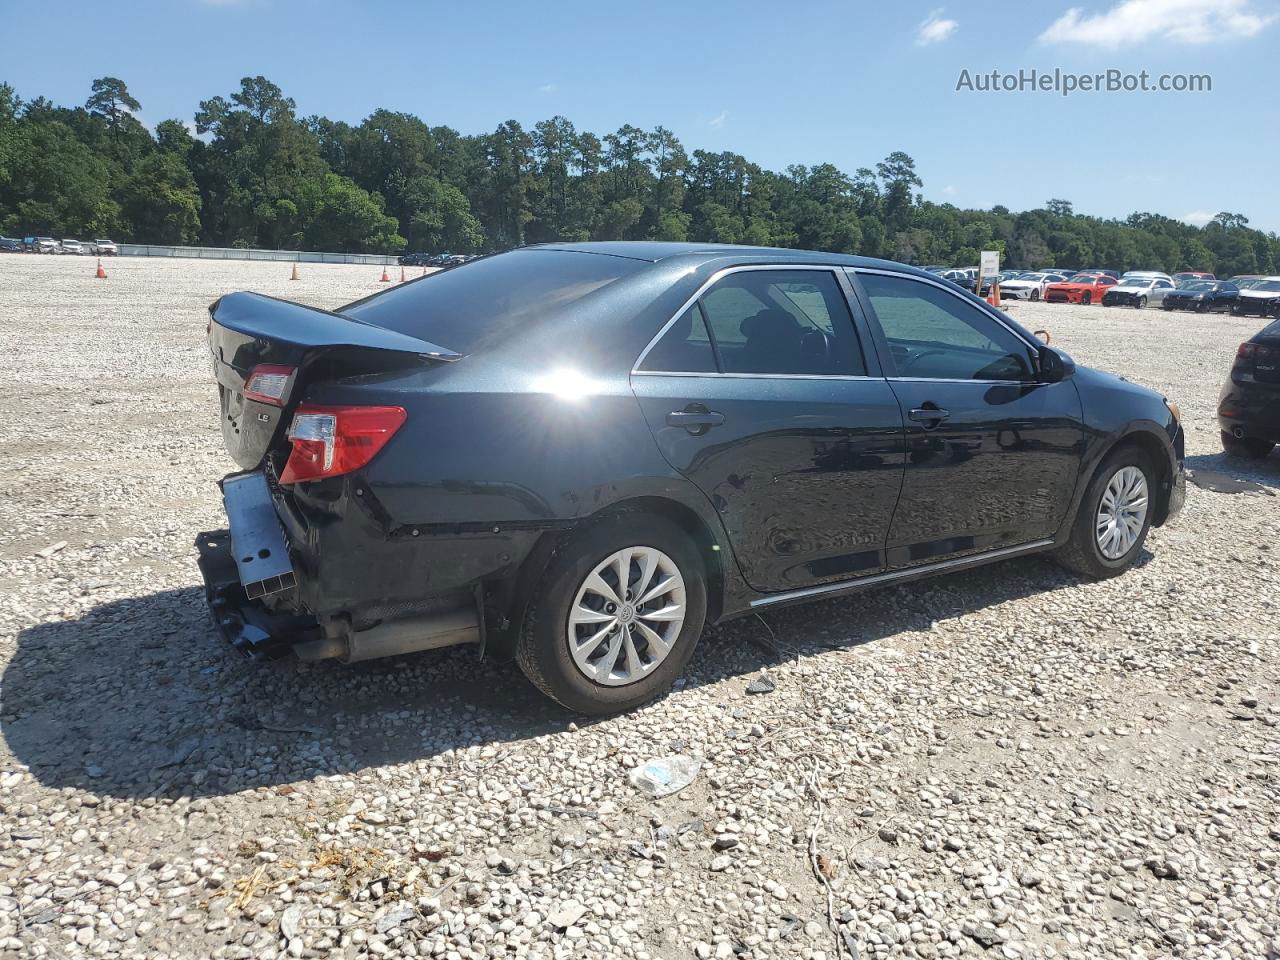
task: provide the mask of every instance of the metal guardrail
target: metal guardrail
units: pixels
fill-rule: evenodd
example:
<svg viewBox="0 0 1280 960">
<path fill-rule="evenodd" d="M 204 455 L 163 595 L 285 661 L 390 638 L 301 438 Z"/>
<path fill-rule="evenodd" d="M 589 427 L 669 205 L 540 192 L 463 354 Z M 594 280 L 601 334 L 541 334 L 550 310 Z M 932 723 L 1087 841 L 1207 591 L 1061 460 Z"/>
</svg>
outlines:
<svg viewBox="0 0 1280 960">
<path fill-rule="evenodd" d="M 220 248 L 188 246 L 151 245 L 121 243 L 117 245 L 121 256 L 168 257 L 229 260 L 255 260 L 312 263 L 326 263 L 380 265 L 392 265 L 398 263 L 398 258 L 390 255 L 333 253 L 309 251 L 277 250 L 250 248 Z"/>
</svg>

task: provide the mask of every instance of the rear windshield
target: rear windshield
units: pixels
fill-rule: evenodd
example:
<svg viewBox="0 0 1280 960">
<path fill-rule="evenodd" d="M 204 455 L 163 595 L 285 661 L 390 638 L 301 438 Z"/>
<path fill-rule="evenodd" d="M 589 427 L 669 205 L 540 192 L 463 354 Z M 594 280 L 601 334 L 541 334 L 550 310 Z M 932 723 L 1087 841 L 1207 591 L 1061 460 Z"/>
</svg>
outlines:
<svg viewBox="0 0 1280 960">
<path fill-rule="evenodd" d="M 375 295 L 343 308 L 339 312 L 467 355 L 486 345 L 504 339 L 515 327 L 529 324 L 651 264 L 645 261 L 606 255 L 546 250 L 520 250 L 477 260 Z"/>
</svg>

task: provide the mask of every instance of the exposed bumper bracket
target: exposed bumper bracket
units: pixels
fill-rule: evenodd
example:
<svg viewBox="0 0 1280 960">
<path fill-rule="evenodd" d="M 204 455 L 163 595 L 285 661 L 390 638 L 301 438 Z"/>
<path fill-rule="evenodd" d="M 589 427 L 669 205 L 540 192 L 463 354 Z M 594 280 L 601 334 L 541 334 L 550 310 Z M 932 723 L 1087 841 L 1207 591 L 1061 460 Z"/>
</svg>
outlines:
<svg viewBox="0 0 1280 960">
<path fill-rule="evenodd" d="M 295 644 L 316 639 L 320 634 L 317 622 L 309 617 L 273 613 L 248 597 L 242 585 L 232 550 L 231 533 L 226 530 L 201 533 L 197 538 L 198 562 L 205 584 L 206 599 L 218 631 L 233 647 L 250 659 L 259 660 L 277 659 L 289 653 Z"/>
</svg>

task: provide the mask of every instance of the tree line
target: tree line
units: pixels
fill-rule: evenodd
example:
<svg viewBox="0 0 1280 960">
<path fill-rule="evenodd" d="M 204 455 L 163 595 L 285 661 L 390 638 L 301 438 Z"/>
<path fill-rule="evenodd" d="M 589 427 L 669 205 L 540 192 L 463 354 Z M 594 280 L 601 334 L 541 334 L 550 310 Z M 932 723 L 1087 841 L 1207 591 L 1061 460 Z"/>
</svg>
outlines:
<svg viewBox="0 0 1280 960">
<path fill-rule="evenodd" d="M 0 234 L 110 237 L 146 243 L 390 253 L 403 251 L 489 252 L 536 242 L 638 239 L 756 244 L 855 253 L 921 264 L 973 265 L 982 249 L 1000 249 L 1003 263 L 1014 268 L 1106 266 L 1119 269 L 1210 270 L 1222 275 L 1280 272 L 1280 236 L 1250 228 L 1246 216 L 1223 211 L 1202 227 L 1143 211 L 1119 221 L 1076 214 L 1070 202 L 1056 198 L 1032 211 L 962 209 L 925 200 L 913 159 L 901 151 L 849 174 L 828 163 L 769 171 L 733 152 L 688 151 L 669 129 L 625 126 L 601 137 L 558 115 L 527 129 L 512 119 L 486 134 L 470 135 L 399 112 L 378 109 L 357 126 L 319 116 L 298 117 L 295 102 L 263 76 L 242 79 L 239 90 L 201 102 L 192 123 L 163 119 L 152 133 L 134 116 L 142 107 L 118 77 L 96 79 L 83 106 L 59 106 L 42 97 L 22 102 L 11 85 L 0 82 Z"/>
</svg>

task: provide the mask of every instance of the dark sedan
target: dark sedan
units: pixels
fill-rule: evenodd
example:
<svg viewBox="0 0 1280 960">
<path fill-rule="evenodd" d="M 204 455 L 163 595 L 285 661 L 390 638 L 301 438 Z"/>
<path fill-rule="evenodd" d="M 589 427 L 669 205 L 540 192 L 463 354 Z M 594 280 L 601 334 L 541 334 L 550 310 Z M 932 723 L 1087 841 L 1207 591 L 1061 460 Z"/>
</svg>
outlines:
<svg viewBox="0 0 1280 960">
<path fill-rule="evenodd" d="M 1228 281 L 1202 280 L 1190 280 L 1184 282 L 1175 290 L 1169 292 L 1163 299 L 1162 308 L 1166 310 L 1193 310 L 1201 312 L 1230 311 L 1238 300 L 1239 286 Z"/>
<path fill-rule="evenodd" d="M 1276 320 L 1240 346 L 1228 379 L 1222 389 L 1217 410 L 1224 450 L 1229 455 L 1251 459 L 1260 459 L 1266 456 L 1280 440 L 1280 320 Z"/>
<path fill-rule="evenodd" d="M 221 633 L 248 656 L 359 660 L 459 644 L 514 657 L 537 687 L 572 710 L 599 714 L 630 708 L 663 692 L 683 670 L 705 625 L 790 604 L 1046 552 L 1087 577 L 1114 577 L 1134 563 L 1150 527 L 1162 524 L 1183 504 L 1183 436 L 1177 408 L 1150 390 L 1072 362 L 972 295 L 928 273 L 887 261 L 791 250 L 671 243 L 541 245 L 481 259 L 392 288 L 331 312 L 248 293 L 227 294 L 210 308 L 209 339 L 225 445 L 241 469 L 221 482 L 230 529 L 202 535 L 197 543 L 209 601 Z"/>
</svg>

